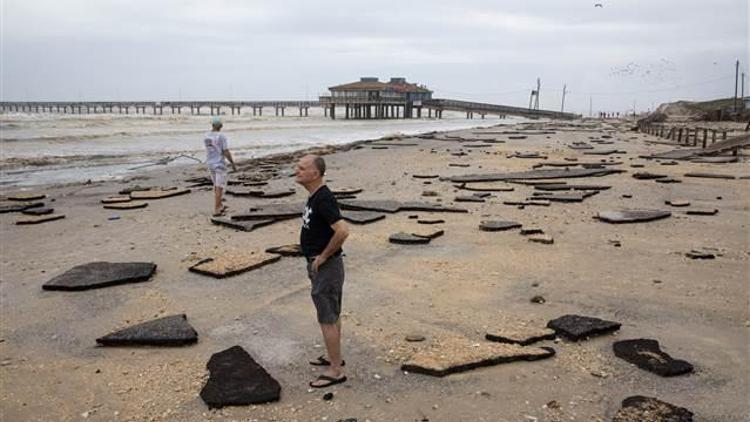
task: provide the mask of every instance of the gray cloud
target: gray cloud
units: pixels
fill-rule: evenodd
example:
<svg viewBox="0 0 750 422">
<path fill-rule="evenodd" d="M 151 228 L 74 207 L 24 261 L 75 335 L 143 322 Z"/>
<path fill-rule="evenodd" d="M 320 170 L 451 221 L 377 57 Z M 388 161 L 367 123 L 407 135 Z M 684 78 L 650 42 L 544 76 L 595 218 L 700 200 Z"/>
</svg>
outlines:
<svg viewBox="0 0 750 422">
<path fill-rule="evenodd" d="M 595 8 L 592 1 L 537 0 L 522 2 L 480 1 L 384 1 L 373 3 L 342 1 L 177 1 L 89 1 L 3 0 L 0 77 L 3 100 L 28 100 L 228 98 L 236 99 L 313 98 L 331 85 L 355 80 L 361 75 L 404 76 L 432 87 L 437 96 L 524 105 L 537 76 L 542 79 L 542 107 L 558 109 L 563 83 L 569 87 L 568 109 L 586 113 L 592 97 L 595 110 L 626 110 L 636 101 L 640 110 L 656 103 L 680 98 L 699 99 L 733 95 L 734 60 L 741 59 L 746 70 L 748 58 L 748 2 L 740 0 L 698 1 L 603 1 L 604 8 Z M 638 70 L 617 72 L 633 64 Z"/>
</svg>

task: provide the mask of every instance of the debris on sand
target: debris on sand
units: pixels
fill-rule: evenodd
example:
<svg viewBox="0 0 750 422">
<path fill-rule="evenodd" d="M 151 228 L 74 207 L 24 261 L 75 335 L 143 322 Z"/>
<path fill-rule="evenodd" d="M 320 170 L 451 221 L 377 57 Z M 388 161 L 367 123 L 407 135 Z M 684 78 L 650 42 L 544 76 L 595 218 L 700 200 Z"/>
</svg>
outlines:
<svg viewBox="0 0 750 422">
<path fill-rule="evenodd" d="M 187 322 L 187 318 L 185 314 L 180 314 L 163 317 L 128 327 L 106 335 L 100 338 L 96 339 L 97 343 L 104 346 L 126 346 L 139 345 L 162 346 L 182 346 L 197 343 L 198 335 L 194 328 Z"/>
<path fill-rule="evenodd" d="M 553 329 L 559 334 L 573 341 L 578 341 L 592 337 L 607 334 L 619 330 L 621 324 L 616 322 L 604 320 L 598 318 L 569 314 L 550 321 L 548 322 L 547 327 Z"/>
<path fill-rule="evenodd" d="M 201 399 L 211 408 L 221 408 L 227 406 L 238 406 L 278 401 L 280 397 L 281 387 L 279 383 L 240 346 L 234 346 L 225 350 L 212 355 L 207 365 L 208 370 L 210 374 L 208 380 L 200 392 Z"/>
<path fill-rule="evenodd" d="M 266 266 L 281 259 L 281 255 L 258 251 L 246 251 L 227 251 L 214 257 L 203 259 L 189 268 L 189 271 L 218 278 L 229 277 Z"/>
<path fill-rule="evenodd" d="M 148 281 L 156 270 L 156 264 L 144 262 L 114 263 L 105 262 L 94 262 L 74 267 L 64 273 L 53 278 L 42 286 L 43 290 L 76 291 L 107 287 L 116 285 Z"/>
<path fill-rule="evenodd" d="M 531 361 L 543 359 L 554 356 L 555 352 L 552 348 L 547 347 L 543 348 L 491 342 L 478 343 L 468 338 L 457 337 L 436 340 L 430 346 L 417 352 L 401 366 L 401 370 L 413 373 L 419 373 L 438 377 L 442 377 L 450 374 L 468 371 L 476 368 L 518 361 Z"/>
<path fill-rule="evenodd" d="M 693 422 L 693 413 L 685 408 L 679 407 L 652 397 L 638 396 L 631 396 L 622 401 L 622 407 L 613 417 L 612 422 Z"/>
<path fill-rule="evenodd" d="M 624 210 L 602 211 L 598 212 L 597 217 L 600 221 L 616 224 L 621 223 L 633 223 L 648 222 L 670 217 L 672 212 L 657 210 L 638 210 L 632 209 L 630 210 Z"/>
<path fill-rule="evenodd" d="M 658 341 L 650 339 L 634 339 L 618 341 L 613 344 L 613 351 L 616 356 L 647 371 L 652 372 L 664 377 L 668 377 L 686 374 L 693 371 L 693 365 L 683 360 L 674 359 L 668 354 L 661 350 Z"/>
</svg>

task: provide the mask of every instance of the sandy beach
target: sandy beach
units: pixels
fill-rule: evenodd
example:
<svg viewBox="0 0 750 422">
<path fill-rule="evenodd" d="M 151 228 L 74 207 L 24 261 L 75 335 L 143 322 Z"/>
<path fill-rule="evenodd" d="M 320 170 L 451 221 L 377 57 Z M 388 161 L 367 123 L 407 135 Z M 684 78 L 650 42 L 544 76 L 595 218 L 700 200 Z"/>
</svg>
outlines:
<svg viewBox="0 0 750 422">
<path fill-rule="evenodd" d="M 146 209 L 104 210 L 100 200 L 132 187 L 189 187 L 188 179 L 207 176 L 200 164 L 156 170 L 123 180 L 7 189 L 1 194 L 44 193 L 44 203 L 66 218 L 37 225 L 15 225 L 21 213 L 0 213 L 2 260 L 0 264 L 0 412 L 6 421 L 342 421 L 610 421 L 628 396 L 647 395 L 690 410 L 698 421 L 749 421 L 747 399 L 750 393 L 748 278 L 750 271 L 750 179 L 750 166 L 741 150 L 738 162 L 719 164 L 639 158 L 677 148 L 658 138 L 633 131 L 634 122 L 586 120 L 569 123 L 553 122 L 442 132 L 426 137 L 406 136 L 321 149 L 328 163 L 327 184 L 332 188 L 361 188 L 356 200 L 422 201 L 467 209 L 467 213 L 397 212 L 369 225 L 350 224 L 351 234 L 345 246 L 346 277 L 343 312 L 343 348 L 349 382 L 330 389 L 335 398 L 323 401 L 323 391 L 309 390 L 308 383 L 318 372 L 306 362 L 323 353 L 303 258 L 291 257 L 233 277 L 217 279 L 187 271 L 196 261 L 234 251 L 258 251 L 299 241 L 300 219 L 289 219 L 245 232 L 210 223 L 211 187 L 192 187 L 189 194 L 149 201 Z M 619 331 L 575 343 L 561 337 L 533 344 L 555 349 L 554 357 L 532 362 L 511 362 L 440 377 L 404 372 L 400 366 L 422 351 L 464 338 L 482 345 L 487 331 L 522 325 L 545 327 L 547 322 L 570 313 L 620 322 Z M 474 194 L 449 178 L 464 175 L 529 171 L 544 163 L 600 163 L 622 172 L 605 176 L 561 179 L 568 184 L 611 186 L 580 202 L 521 207 L 503 202 L 525 201 L 539 191 L 527 183 L 487 182 L 514 189 L 494 192 L 482 202 L 457 202 L 456 197 Z M 198 396 L 209 375 L 205 366 L 212 354 L 239 344 L 282 385 L 280 402 L 210 410 Z M 41 285 L 72 267 L 94 261 L 156 263 L 157 270 L 151 281 L 78 292 L 43 291 Z M 184 313 L 198 334 L 198 343 L 183 347 L 98 347 L 96 339 L 117 329 L 163 316 Z M 294 189 L 295 195 L 276 199 L 227 195 L 230 216 L 272 203 L 303 203 L 307 194 L 290 176 L 296 155 L 241 161 L 233 180 L 266 180 L 263 190 Z M 669 355 L 693 363 L 694 373 L 668 378 L 645 371 L 615 356 L 611 346 L 616 340 L 654 338 Z M 595 219 L 597 212 L 624 209 L 667 210 L 671 217 L 646 223 L 610 224 Z M 503 219 L 543 230 L 555 243 L 532 243 L 517 230 L 480 232 L 480 222 Z M 388 242 L 391 234 L 440 228 L 445 234 L 424 245 L 401 245 Z M 680 183 L 661 183 L 632 177 L 638 171 L 676 178 Z M 685 255 L 693 249 L 713 252 L 715 259 L 691 259 Z M 606 139 L 592 150 L 572 149 L 570 144 Z M 729 175 L 734 179 L 685 177 L 699 172 Z M 413 216 L 444 219 L 443 224 L 420 225 Z M 716 215 L 687 215 L 689 209 L 717 209 Z M 515 152 L 536 152 L 545 158 L 514 158 Z M 665 201 L 689 200 L 688 207 L 669 206 Z M 425 336 L 424 342 L 406 342 L 409 334 Z M 608 155 L 584 154 L 607 149 L 619 151 Z"/>
</svg>

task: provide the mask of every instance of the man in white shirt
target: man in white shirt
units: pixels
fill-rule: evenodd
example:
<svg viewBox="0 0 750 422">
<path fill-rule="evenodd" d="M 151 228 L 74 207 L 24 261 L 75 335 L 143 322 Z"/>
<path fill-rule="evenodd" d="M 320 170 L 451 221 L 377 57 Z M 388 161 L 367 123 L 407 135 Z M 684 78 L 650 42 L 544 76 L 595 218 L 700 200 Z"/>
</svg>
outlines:
<svg viewBox="0 0 750 422">
<path fill-rule="evenodd" d="M 236 166 L 231 153 L 228 148 L 227 139 L 224 135 L 220 133 L 223 124 L 220 118 L 216 117 L 212 119 L 212 130 L 204 135 L 204 143 L 207 153 L 206 162 L 214 188 L 214 208 L 213 217 L 221 216 L 227 208 L 222 205 L 222 200 L 223 192 L 227 184 L 228 176 L 226 161 L 230 162 L 234 171 L 236 171 Z"/>
</svg>

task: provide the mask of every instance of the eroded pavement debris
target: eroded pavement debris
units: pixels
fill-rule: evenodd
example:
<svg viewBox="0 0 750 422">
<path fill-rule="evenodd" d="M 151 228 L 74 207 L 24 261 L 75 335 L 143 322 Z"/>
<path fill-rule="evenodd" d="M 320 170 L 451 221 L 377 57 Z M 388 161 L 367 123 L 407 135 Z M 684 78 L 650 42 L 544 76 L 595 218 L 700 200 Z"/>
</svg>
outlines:
<svg viewBox="0 0 750 422">
<path fill-rule="evenodd" d="M 207 368 L 210 374 L 206 383 L 200 392 L 201 399 L 211 408 L 221 408 L 227 406 L 239 406 L 271 402 L 280 400 L 281 385 L 259 364 L 255 361 L 249 353 L 239 346 L 234 346 L 220 352 L 213 354 L 207 364 Z"/>
<path fill-rule="evenodd" d="M 268 265 L 281 259 L 281 255 L 258 251 L 237 251 L 226 251 L 219 255 L 201 260 L 189 268 L 189 271 L 218 278 L 230 277 Z"/>
<path fill-rule="evenodd" d="M 557 334 L 565 337 L 570 340 L 575 341 L 583 340 L 592 337 L 607 334 L 619 330 L 621 324 L 617 322 L 600 319 L 600 318 L 568 314 L 548 322 L 547 327 L 553 329 Z"/>
<path fill-rule="evenodd" d="M 612 422 L 693 422 L 693 413 L 686 409 L 651 397 L 641 396 L 632 396 L 623 400 L 621 409 L 613 417 Z"/>
<path fill-rule="evenodd" d="M 668 377 L 681 375 L 689 373 L 693 371 L 693 365 L 683 360 L 674 359 L 668 354 L 662 351 L 658 341 L 651 339 L 634 339 L 618 341 L 613 344 L 613 351 L 616 356 L 640 368 L 657 374 L 664 377 Z"/>
<path fill-rule="evenodd" d="M 119 330 L 96 339 L 97 343 L 104 346 L 129 346 L 138 345 L 161 346 L 181 346 L 195 343 L 198 339 L 198 335 L 194 328 L 188 323 L 187 318 L 185 314 L 167 316 L 135 325 Z"/>
<path fill-rule="evenodd" d="M 455 373 L 463 372 L 482 367 L 518 361 L 533 361 L 552 357 L 555 353 L 554 349 L 547 347 L 540 347 L 522 346 L 515 344 L 505 344 L 493 342 L 476 342 L 467 338 L 457 337 L 455 338 L 446 338 L 433 341 L 429 346 L 417 352 L 402 365 L 401 370 L 406 371 L 440 377 Z"/>
<path fill-rule="evenodd" d="M 64 273 L 53 278 L 41 287 L 45 290 L 76 291 L 107 287 L 116 285 L 149 281 L 156 270 L 156 264 L 145 262 L 115 263 L 104 262 L 94 262 L 74 267 Z"/>
</svg>

